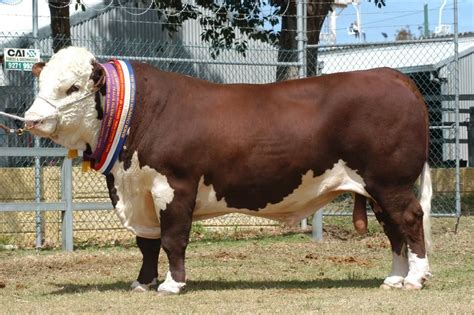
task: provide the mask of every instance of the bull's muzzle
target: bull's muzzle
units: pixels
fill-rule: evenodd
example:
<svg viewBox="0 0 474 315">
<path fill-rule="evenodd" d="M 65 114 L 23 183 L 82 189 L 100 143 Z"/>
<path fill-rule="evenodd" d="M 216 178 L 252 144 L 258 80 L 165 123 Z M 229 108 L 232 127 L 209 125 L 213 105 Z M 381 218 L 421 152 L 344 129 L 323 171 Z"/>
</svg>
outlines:
<svg viewBox="0 0 474 315">
<path fill-rule="evenodd" d="M 25 129 L 35 135 L 43 137 L 49 137 L 56 131 L 57 127 L 57 110 L 41 99 L 36 98 L 33 104 L 30 108 L 25 114 Z"/>
<path fill-rule="evenodd" d="M 57 125 L 56 119 L 37 119 L 31 120 L 27 118 L 28 119 L 25 123 L 25 129 L 27 130 L 34 135 L 42 137 L 48 137 L 52 135 L 56 129 Z"/>
<path fill-rule="evenodd" d="M 32 121 L 30 120 L 25 122 L 25 126 L 24 126 L 26 130 L 32 130 L 41 122 L 39 121 Z"/>
</svg>

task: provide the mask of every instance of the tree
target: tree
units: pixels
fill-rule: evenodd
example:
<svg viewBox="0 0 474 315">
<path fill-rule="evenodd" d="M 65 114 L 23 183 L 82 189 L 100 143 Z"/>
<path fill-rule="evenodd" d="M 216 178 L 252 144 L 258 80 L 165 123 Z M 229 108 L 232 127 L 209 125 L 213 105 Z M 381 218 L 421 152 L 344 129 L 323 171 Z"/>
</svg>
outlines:
<svg viewBox="0 0 474 315">
<path fill-rule="evenodd" d="M 279 48 L 278 61 L 297 61 L 297 38 L 298 34 L 296 34 L 297 27 L 296 4 L 296 0 L 274 0 L 274 3 L 281 7 L 289 6 L 287 11 L 282 16 L 282 24 L 281 31 L 279 35 Z M 332 1 L 324 1 L 311 0 L 306 1 L 307 9 L 307 31 L 306 35 L 308 44 L 312 45 L 318 43 L 321 30 L 325 19 L 331 9 Z M 317 50 L 313 48 L 307 51 L 307 58 L 308 60 L 306 72 L 307 76 L 313 76 L 317 75 Z M 277 80 L 284 80 L 298 77 L 298 69 L 295 67 L 279 66 L 277 70 Z"/>
<path fill-rule="evenodd" d="M 196 6 L 188 5 L 183 6 L 181 0 L 161 0 L 156 2 L 159 9 L 170 9 L 175 12 L 182 12 L 182 14 L 169 16 L 161 15 L 167 23 L 165 27 L 175 32 L 181 23 L 190 18 L 197 19 L 204 28 L 202 39 L 210 44 L 211 55 L 214 59 L 222 50 L 233 48 L 245 55 L 249 43 L 244 39 L 238 38 L 237 31 L 244 34 L 249 38 L 273 44 L 279 48 L 278 61 L 283 62 L 297 62 L 297 31 L 296 0 L 237 0 L 233 1 L 197 0 L 196 3 L 200 6 L 215 12 L 215 16 L 203 16 Z M 330 11 L 335 0 L 304 0 L 307 7 L 307 31 L 306 35 L 308 44 L 318 44 L 323 22 Z M 283 80 L 298 77 L 298 67 L 285 66 L 278 66 L 276 80 Z M 317 49 L 310 49 L 307 53 L 308 60 L 307 67 L 307 76 L 313 76 L 317 74 Z M 275 27 L 281 21 L 281 31 L 276 32 L 272 29 L 264 28 L 266 22 Z M 385 5 L 385 0 L 373 0 L 375 5 L 380 8 Z M 262 8 L 267 8 L 267 12 L 263 12 Z"/>
<path fill-rule="evenodd" d="M 203 15 L 197 7 L 190 5 L 183 6 L 181 0 L 160 0 L 157 4 L 161 16 L 165 21 L 165 27 L 170 31 L 174 32 L 186 20 L 191 18 L 199 20 L 204 29 L 202 39 L 210 44 L 210 53 L 213 58 L 217 57 L 222 50 L 233 48 L 245 55 L 248 45 L 248 40 L 239 38 L 238 33 L 245 34 L 248 39 L 253 39 L 273 44 L 279 48 L 278 61 L 285 62 L 297 62 L 297 33 L 296 0 L 227 1 L 219 2 L 212 0 L 197 0 L 197 4 L 202 7 L 214 11 L 215 15 Z M 311 0 L 306 1 L 307 9 L 307 35 L 308 44 L 317 44 L 324 20 L 331 8 L 332 0 Z M 298 68 L 290 66 L 279 66 L 277 70 L 277 81 L 298 77 Z M 309 76 L 316 75 L 316 62 L 309 62 L 307 72 Z M 269 28 L 265 28 L 266 23 L 275 27 L 281 21 L 281 31 L 277 32 Z M 182 13 L 177 16 L 172 14 L 167 16 L 161 12 L 166 9 Z M 308 52 L 308 59 L 315 60 L 317 51 L 313 49 Z M 266 13 L 262 9 L 266 7 Z"/>
<path fill-rule="evenodd" d="M 198 20 L 205 30 L 201 35 L 202 39 L 210 44 L 210 54 L 212 58 L 216 58 L 222 50 L 233 49 L 245 55 L 248 48 L 248 39 L 253 39 L 272 44 L 279 48 L 278 61 L 292 62 L 297 61 L 297 34 L 296 0 L 196 0 L 196 5 L 187 4 L 180 0 L 154 0 L 154 7 L 164 22 L 163 27 L 172 33 L 177 32 L 184 21 L 191 19 Z M 323 23 L 335 0 L 306 0 L 307 18 L 307 31 L 306 35 L 308 44 L 318 44 Z M 70 45 L 69 20 L 69 11 L 55 11 L 54 15 L 58 17 L 53 27 L 53 13 L 51 3 L 66 3 L 70 0 L 49 0 L 51 12 L 51 21 L 54 37 L 58 37 L 55 49 Z M 298 73 L 297 67 L 280 66 L 277 70 L 277 80 L 282 80 L 297 77 Z M 317 63 L 317 49 L 312 49 L 307 52 L 308 59 L 307 76 L 316 75 Z M 375 5 L 379 7 L 385 6 L 385 0 L 373 0 Z M 210 10 L 215 13 L 210 15 L 203 14 L 198 6 Z M 275 26 L 281 22 L 281 31 L 276 31 L 265 24 Z M 84 10 L 82 0 L 77 0 L 76 7 L 80 4 Z M 136 4 L 149 1 L 135 0 Z M 247 35 L 245 37 L 239 36 L 241 34 Z"/>
<path fill-rule="evenodd" d="M 402 27 L 402 28 L 397 30 L 395 36 L 395 40 L 398 41 L 411 40 L 416 39 L 416 37 L 411 31 L 409 26 L 405 26 L 407 27 Z"/>
<path fill-rule="evenodd" d="M 48 0 L 49 7 L 51 19 L 51 26 L 53 42 L 53 51 L 56 52 L 61 49 L 72 45 L 70 30 L 69 10 L 69 6 L 70 0 Z"/>
</svg>

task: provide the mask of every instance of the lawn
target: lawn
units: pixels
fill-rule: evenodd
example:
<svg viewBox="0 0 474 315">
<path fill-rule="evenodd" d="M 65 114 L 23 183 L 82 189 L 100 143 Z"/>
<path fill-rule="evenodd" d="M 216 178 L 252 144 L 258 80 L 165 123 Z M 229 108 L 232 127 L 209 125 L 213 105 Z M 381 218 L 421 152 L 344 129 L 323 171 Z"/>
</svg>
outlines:
<svg viewBox="0 0 474 315">
<path fill-rule="evenodd" d="M 422 291 L 382 290 L 378 288 L 390 268 L 390 251 L 388 242 L 374 221 L 370 221 L 369 235 L 361 237 L 352 232 L 349 218 L 325 218 L 325 240 L 320 243 L 312 242 L 310 234 L 284 231 L 237 233 L 231 237 L 227 235 L 211 235 L 205 232 L 195 233 L 187 253 L 187 291 L 183 295 L 162 297 L 155 292 L 131 293 L 128 287 L 139 271 L 141 255 L 136 247 L 85 248 L 69 253 L 52 250 L 38 251 L 30 250 L 0 251 L 0 313 L 170 313 L 289 313 L 420 313 L 471 313 L 474 308 L 474 217 L 462 217 L 458 235 L 453 234 L 454 219 L 433 219 L 434 252 L 430 256 L 433 277 Z M 161 281 L 167 269 L 163 254 L 159 267 Z"/>
</svg>

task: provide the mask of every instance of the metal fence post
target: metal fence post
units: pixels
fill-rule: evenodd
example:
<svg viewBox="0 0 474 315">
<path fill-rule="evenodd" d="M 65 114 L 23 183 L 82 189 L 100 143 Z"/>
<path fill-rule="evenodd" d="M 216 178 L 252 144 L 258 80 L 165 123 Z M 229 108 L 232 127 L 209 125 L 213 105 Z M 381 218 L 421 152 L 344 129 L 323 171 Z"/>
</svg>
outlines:
<svg viewBox="0 0 474 315">
<path fill-rule="evenodd" d="M 72 159 L 65 158 L 62 165 L 61 180 L 61 193 L 62 201 L 66 201 L 66 208 L 61 211 L 62 227 L 62 247 L 64 251 L 73 251 L 73 202 L 72 169 Z"/>
<path fill-rule="evenodd" d="M 306 50 L 305 46 L 306 40 L 306 32 L 305 34 L 306 26 L 306 20 L 307 22 L 306 15 L 307 10 L 306 8 L 306 4 L 304 0 L 296 0 L 297 22 L 297 34 L 296 41 L 297 39 L 298 61 L 298 74 L 299 78 L 306 78 Z M 306 218 L 301 221 L 300 225 L 302 229 L 307 229 L 307 220 Z"/>
<path fill-rule="evenodd" d="M 460 175 L 460 112 L 459 93 L 460 95 L 459 86 L 459 58 L 458 35 L 458 5 L 457 0 L 453 0 L 454 24 L 454 81 L 455 103 L 455 161 L 456 165 L 455 176 L 455 202 L 456 216 L 457 218 L 455 228 L 456 234 L 458 229 L 461 213 L 461 189 L 460 184 L 461 180 Z"/>
<path fill-rule="evenodd" d="M 35 156 L 34 159 L 35 193 L 35 201 L 38 205 L 41 202 L 42 179 L 41 160 L 40 156 Z M 43 223 L 43 214 L 41 210 L 38 206 L 36 210 L 35 217 L 35 244 L 36 248 L 41 248 L 43 244 L 44 234 Z M 38 27 L 38 2 L 34 0 L 32 2 L 32 28 L 34 40 L 34 45 L 37 49 Z M 38 149 L 41 145 L 39 137 L 35 136 L 34 141 L 34 147 Z M 37 87 L 37 81 L 35 78 L 34 87 L 34 95 L 36 95 Z"/>
<path fill-rule="evenodd" d="M 305 46 L 306 40 L 305 27 L 307 18 L 305 14 L 306 10 L 306 4 L 304 0 L 297 0 L 296 7 L 297 5 L 297 36 L 296 41 L 297 39 L 298 60 L 299 78 L 306 78 L 306 51 Z"/>
<path fill-rule="evenodd" d="M 312 239 L 315 241 L 322 241 L 323 239 L 323 221 L 322 223 L 323 217 L 323 209 L 319 209 L 313 216 L 312 223 Z"/>
<path fill-rule="evenodd" d="M 474 106 L 471 106 L 469 110 L 469 115 L 468 136 L 468 155 L 469 167 L 474 167 Z"/>
</svg>

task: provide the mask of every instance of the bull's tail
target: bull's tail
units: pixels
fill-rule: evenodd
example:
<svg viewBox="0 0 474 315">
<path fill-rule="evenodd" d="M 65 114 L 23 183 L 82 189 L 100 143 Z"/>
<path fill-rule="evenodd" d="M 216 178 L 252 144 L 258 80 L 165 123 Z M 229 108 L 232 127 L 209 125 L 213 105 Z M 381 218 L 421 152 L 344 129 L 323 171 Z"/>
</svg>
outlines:
<svg viewBox="0 0 474 315">
<path fill-rule="evenodd" d="M 427 161 L 424 166 L 421 174 L 420 187 L 420 191 L 419 196 L 420 202 L 423 212 L 423 225 L 425 245 L 427 252 L 431 247 L 431 222 L 430 218 L 431 208 L 431 201 L 433 192 L 432 189 L 432 184 L 431 179 L 430 168 Z"/>
</svg>

